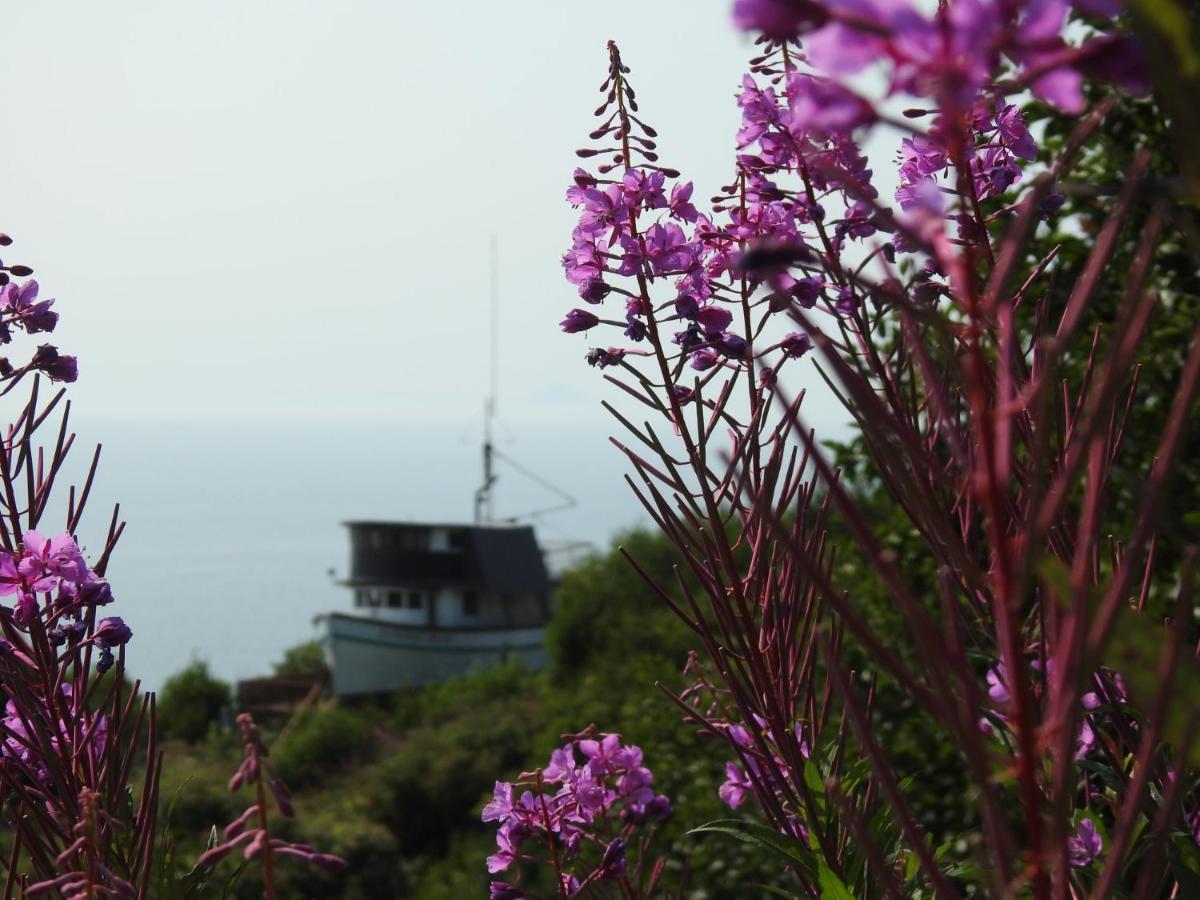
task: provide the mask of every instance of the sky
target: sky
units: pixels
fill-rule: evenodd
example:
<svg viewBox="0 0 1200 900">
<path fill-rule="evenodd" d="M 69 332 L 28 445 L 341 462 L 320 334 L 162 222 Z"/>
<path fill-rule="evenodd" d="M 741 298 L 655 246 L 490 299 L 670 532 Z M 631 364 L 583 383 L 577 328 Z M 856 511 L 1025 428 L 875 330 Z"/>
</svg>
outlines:
<svg viewBox="0 0 1200 900">
<path fill-rule="evenodd" d="M 663 161 L 694 179 L 701 198 L 729 179 L 738 112 L 733 96 L 753 45 L 730 25 L 727 0 L 459 3 L 286 0 L 212 0 L 202 3 L 120 1 L 108 4 L 26 4 L 5 11 L 9 33 L 20 36 L 0 61 L 12 129 L 2 158 L 3 228 L 18 240 L 6 258 L 30 264 L 62 314 L 59 346 L 80 357 L 81 379 L 73 395 L 88 415 L 136 420 L 205 419 L 328 422 L 458 423 L 479 417 L 487 368 L 488 244 L 493 233 L 499 242 L 501 415 L 512 424 L 596 421 L 603 384 L 581 361 L 588 339 L 560 335 L 556 322 L 576 301 L 559 268 L 575 215 L 562 198 L 598 101 L 609 37 L 620 41 L 647 118 L 660 130 Z"/>
<path fill-rule="evenodd" d="M 194 652 L 230 678 L 262 672 L 263 658 L 310 634 L 310 615 L 344 601 L 327 576 L 347 553 L 338 521 L 361 516 L 467 520 L 478 479 L 478 444 L 489 363 L 489 244 L 498 240 L 499 448 L 579 499 L 576 509 L 537 520 L 544 536 L 595 542 L 643 519 L 620 479 L 624 463 L 604 438 L 615 429 L 599 402 L 616 394 L 582 358 L 597 336 L 563 335 L 556 324 L 578 301 L 559 264 L 578 214 L 563 200 L 606 75 L 608 39 L 619 41 L 646 120 L 658 128 L 662 163 L 680 169 L 704 199 L 730 179 L 739 114 L 734 98 L 753 45 L 729 23 L 729 0 L 650 0 L 418 3 L 401 0 L 118 0 L 103 4 L 12 4 L 5 11 L 6 51 L 0 58 L 9 131 L 0 156 L 1 229 L 16 238 L 3 260 L 30 265 L 62 317 L 53 342 L 79 359 L 80 379 L 70 390 L 83 444 L 106 443 L 87 542 L 96 543 L 115 499 L 130 524 L 113 564 L 114 585 L 145 645 L 140 671 L 153 686 Z M 505 516 L 552 504 L 556 499 L 503 469 L 496 511 Z M 809 420 L 828 437 L 842 435 L 844 420 L 804 359 Z M 221 636 L 240 621 L 248 638 L 241 650 Z"/>
</svg>

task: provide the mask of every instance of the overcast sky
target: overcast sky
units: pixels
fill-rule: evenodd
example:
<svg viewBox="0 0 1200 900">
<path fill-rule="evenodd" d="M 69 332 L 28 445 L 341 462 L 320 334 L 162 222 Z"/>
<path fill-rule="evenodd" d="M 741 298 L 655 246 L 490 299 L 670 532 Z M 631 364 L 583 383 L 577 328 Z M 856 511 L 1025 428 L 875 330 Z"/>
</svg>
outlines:
<svg viewBox="0 0 1200 900">
<path fill-rule="evenodd" d="M 406 0 L 207 0 L 203 3 L 121 0 L 115 3 L 21 4 L 5 10 L 9 41 L 1 61 L 9 130 L 2 155 L 3 227 L 19 241 L 4 258 L 30 264 L 63 316 L 57 343 L 80 358 L 81 379 L 74 392 L 81 413 L 101 417 L 458 423 L 478 418 L 486 378 L 488 241 L 494 231 L 500 241 L 501 414 L 508 423 L 600 420 L 601 379 L 581 362 L 588 340 L 559 334 L 556 322 L 576 300 L 558 265 L 575 217 L 562 196 L 599 98 L 609 37 L 620 41 L 647 118 L 660 129 L 663 160 L 696 180 L 699 198 L 729 179 L 738 113 L 733 97 L 752 45 L 729 22 L 728 0 L 621 0 L 614 2 L 413 3 Z"/>
</svg>

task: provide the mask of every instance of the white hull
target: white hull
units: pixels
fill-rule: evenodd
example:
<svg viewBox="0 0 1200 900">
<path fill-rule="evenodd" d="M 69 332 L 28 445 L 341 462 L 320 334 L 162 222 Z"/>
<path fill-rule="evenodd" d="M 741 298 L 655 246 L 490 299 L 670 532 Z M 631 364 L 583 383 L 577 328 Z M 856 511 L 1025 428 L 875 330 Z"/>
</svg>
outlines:
<svg viewBox="0 0 1200 900">
<path fill-rule="evenodd" d="M 332 672 L 332 690 L 335 695 L 375 693 L 442 682 L 468 671 L 487 668 L 506 660 L 517 660 L 532 668 L 542 667 L 547 660 L 543 645 L 545 627 L 509 629 L 483 629 L 433 628 L 398 624 L 376 619 L 333 613 L 318 617 L 322 641 Z"/>
</svg>

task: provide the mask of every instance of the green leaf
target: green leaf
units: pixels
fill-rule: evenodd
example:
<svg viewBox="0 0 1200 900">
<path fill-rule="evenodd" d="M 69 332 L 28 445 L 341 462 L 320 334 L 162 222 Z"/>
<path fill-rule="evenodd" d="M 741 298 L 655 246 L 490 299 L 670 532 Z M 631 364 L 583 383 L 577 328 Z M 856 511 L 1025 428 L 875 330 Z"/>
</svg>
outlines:
<svg viewBox="0 0 1200 900">
<path fill-rule="evenodd" d="M 1187 11 L 1178 0 L 1130 0 L 1129 5 L 1143 29 L 1152 29 L 1170 45 L 1179 63 L 1179 76 L 1200 76 L 1200 53 L 1191 41 L 1191 27 Z"/>
<path fill-rule="evenodd" d="M 854 898 L 842 880 L 826 866 L 823 860 L 819 862 L 818 882 L 821 900 L 854 900 Z"/>
<path fill-rule="evenodd" d="M 1200 896 L 1200 855 L 1197 851 L 1194 839 L 1189 835 L 1177 835 L 1172 836 L 1168 849 L 1168 861 L 1173 875 L 1178 883 L 1181 890 L 1180 896 Z"/>
<path fill-rule="evenodd" d="M 1156 97 L 1170 120 L 1170 131 L 1177 161 L 1188 182 L 1185 188 L 1190 202 L 1200 205 L 1200 105 L 1195 100 L 1200 87 L 1200 39 L 1182 0 L 1130 0 L 1129 6 L 1135 31 L 1144 51 L 1153 78 Z"/>
<path fill-rule="evenodd" d="M 1165 625 L 1127 605 L 1118 608 L 1107 646 L 1101 652 L 1102 664 L 1120 673 L 1133 700 L 1143 713 L 1148 713 L 1164 688 L 1158 672 L 1170 636 Z M 1171 685 L 1172 702 L 1166 703 L 1161 738 L 1178 749 L 1192 738 L 1188 759 L 1191 765 L 1200 765 L 1200 739 L 1191 733 L 1195 711 L 1200 708 L 1200 664 L 1181 647 Z M 1073 591 L 1068 571 L 1060 561 L 1047 557 L 1038 566 L 1039 575 L 1061 605 L 1069 608 Z M 1104 591 L 1103 587 L 1094 591 L 1089 603 L 1093 604 Z"/>
<path fill-rule="evenodd" d="M 805 761 L 803 773 L 805 783 L 813 797 L 816 815 L 821 826 L 825 825 L 828 813 L 827 791 L 824 777 L 811 757 Z"/>
<path fill-rule="evenodd" d="M 813 853 L 801 843 L 785 836 L 771 828 L 762 824 L 743 820 L 723 819 L 710 822 L 693 829 L 686 833 L 690 835 L 712 832 L 725 834 L 743 842 L 759 847 L 786 865 L 797 867 L 805 876 L 812 880 L 817 879 L 818 863 Z"/>
<path fill-rule="evenodd" d="M 1107 666 L 1121 673 L 1129 693 L 1143 712 L 1147 712 L 1161 695 L 1163 687 L 1158 671 L 1165 651 L 1168 634 L 1164 625 L 1128 607 L 1122 607 L 1117 616 L 1109 643 L 1102 656 Z M 1193 735 L 1195 711 L 1200 708 L 1200 665 L 1183 646 L 1177 657 L 1175 670 L 1171 683 L 1171 702 L 1165 703 L 1165 717 L 1162 727 L 1162 739 L 1177 748 L 1184 746 L 1188 738 L 1192 738 L 1188 758 L 1191 765 L 1200 765 L 1200 741 Z"/>
<path fill-rule="evenodd" d="M 801 900 L 797 895 L 790 893 L 779 887 L 756 883 L 751 884 L 757 890 L 770 895 L 784 897 L 790 900 Z"/>
</svg>

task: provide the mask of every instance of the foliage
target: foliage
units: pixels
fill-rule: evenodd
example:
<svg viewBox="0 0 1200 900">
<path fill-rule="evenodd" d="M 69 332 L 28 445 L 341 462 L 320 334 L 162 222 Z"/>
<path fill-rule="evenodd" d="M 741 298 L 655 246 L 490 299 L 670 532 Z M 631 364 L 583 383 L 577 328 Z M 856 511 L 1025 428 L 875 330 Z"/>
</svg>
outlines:
<svg viewBox="0 0 1200 900">
<path fill-rule="evenodd" d="M 282 659 L 278 662 L 273 664 L 274 675 L 327 675 L 329 670 L 321 644 L 315 640 L 299 644 L 286 650 Z"/>
<path fill-rule="evenodd" d="M 202 660 L 194 660 L 187 667 L 166 680 L 159 695 L 158 710 L 159 729 L 165 738 L 175 738 L 193 743 L 203 740 L 214 725 L 229 711 L 231 700 L 230 685 L 210 675 L 207 663 Z"/>
<path fill-rule="evenodd" d="M 1178 845 L 1195 846 L 1194 662 L 1189 656 L 1195 550 L 1184 527 L 1196 483 L 1185 462 L 1183 509 L 1171 514 L 1171 479 L 1187 452 L 1200 373 L 1200 336 L 1191 313 L 1198 265 L 1191 154 L 1175 169 L 1139 136 L 1105 161 L 1105 139 L 1120 136 L 1123 112 L 1150 117 L 1149 136 L 1173 129 L 1177 147 L 1194 140 L 1194 96 L 1183 99 L 1195 25 L 1172 0 L 1132 4 L 1144 50 L 1167 50 L 1150 62 L 1110 20 L 1119 3 L 1077 2 L 1086 20 L 1068 27 L 1067 4 L 857 4 L 739 0 L 734 15 L 759 44 L 738 100 L 743 114 L 734 173 L 706 216 L 691 201 L 693 186 L 664 164 L 615 43 L 594 128 L 566 197 L 581 213 L 562 266 L 584 303 L 561 320 L 564 333 L 618 329 L 617 346 L 593 346 L 585 359 L 641 405 L 634 416 L 608 404 L 622 426 L 636 495 L 677 550 L 694 586 L 651 576 L 649 586 L 696 634 L 706 657 L 674 697 L 691 724 L 724 743 L 731 757 L 720 796 L 735 810 L 752 797 L 771 829 L 725 821 L 708 827 L 774 853 L 803 896 L 1145 896 L 1184 890 Z M 788 378 L 808 354 L 859 430 L 835 471 L 806 423 Z M 880 198 L 864 136 L 883 125 L 902 133 L 895 202 Z M 904 119 L 845 79 L 875 63 L 889 93 L 913 97 Z M 1104 78 L 1126 92 L 1143 93 L 1155 73 L 1161 109 L 1111 98 L 1084 78 Z M 627 897 L 659 895 L 609 872 L 581 885 L 590 897 L 615 880 Z M 553 798 L 568 807 L 598 774 L 591 760 Z M 1074 120 L 1036 140 L 1028 122 L 1045 117 L 1045 102 Z M 1165 379 L 1142 392 L 1140 364 L 1164 359 Z M 536 811 L 513 811 L 525 840 L 537 838 Z M 578 846 L 561 840 L 549 854 L 556 873 Z M 1125 165 L 1109 185 L 1086 181 L 1100 167 Z M 510 834 L 500 830 L 499 854 L 519 857 Z M 516 884 L 494 883 L 493 896 L 521 896 Z M 603 831 L 586 810 L 575 825 Z M 1084 240 L 1055 240 L 1054 227 Z"/>
<path fill-rule="evenodd" d="M 371 757 L 375 749 L 376 740 L 371 723 L 363 717 L 341 707 L 332 706 L 301 711 L 275 744 L 272 751 L 275 764 L 284 780 L 296 787 L 319 783 L 334 773 L 361 763 Z"/>
</svg>

